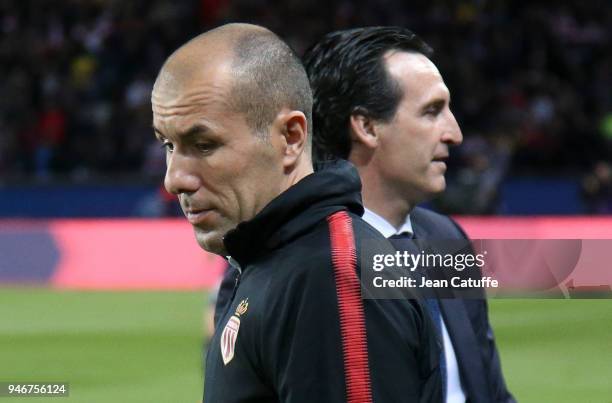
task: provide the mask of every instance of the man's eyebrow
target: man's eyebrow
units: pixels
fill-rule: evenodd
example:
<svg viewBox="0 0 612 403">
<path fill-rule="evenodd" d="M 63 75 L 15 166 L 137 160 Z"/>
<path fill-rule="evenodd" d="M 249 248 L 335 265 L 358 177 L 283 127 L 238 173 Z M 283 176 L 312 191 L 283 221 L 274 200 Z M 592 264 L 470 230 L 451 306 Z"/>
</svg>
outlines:
<svg viewBox="0 0 612 403">
<path fill-rule="evenodd" d="M 184 138 L 184 140 L 191 140 L 195 138 L 195 137 L 199 135 L 204 134 L 209 131 L 209 129 L 206 125 L 200 124 L 195 124 L 192 126 L 184 132 L 183 133 L 179 133 L 178 136 Z"/>
<path fill-rule="evenodd" d="M 425 110 L 431 107 L 442 107 L 446 104 L 447 100 L 442 98 L 436 98 L 427 102 L 423 105 L 421 109 Z"/>
<path fill-rule="evenodd" d="M 209 131 L 209 129 L 206 125 L 200 124 L 195 124 L 185 131 L 177 134 L 179 138 L 180 137 L 185 140 L 189 140 L 193 139 L 197 135 L 203 134 Z M 164 139 L 166 138 L 160 130 L 153 125 L 153 129 L 158 139 Z"/>
</svg>

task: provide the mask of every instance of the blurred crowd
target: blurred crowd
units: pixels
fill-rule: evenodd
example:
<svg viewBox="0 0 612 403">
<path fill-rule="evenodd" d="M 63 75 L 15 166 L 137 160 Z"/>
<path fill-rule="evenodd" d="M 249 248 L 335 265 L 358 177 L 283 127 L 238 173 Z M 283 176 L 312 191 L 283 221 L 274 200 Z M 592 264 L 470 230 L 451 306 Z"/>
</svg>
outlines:
<svg viewBox="0 0 612 403">
<path fill-rule="evenodd" d="M 585 184 L 612 157 L 612 7 L 608 1 L 566 2 L 492 0 L 453 1 L 329 0 L 304 1 L 244 0 L 120 0 L 77 1 L 26 0 L 0 2 L 0 95 L 0 178 L 68 179 L 76 182 L 128 174 L 159 179 L 164 167 L 163 151 L 155 142 L 151 128 L 150 91 L 157 72 L 168 55 L 191 36 L 227 21 L 242 21 L 263 24 L 288 41 L 300 54 L 323 34 L 333 30 L 366 25 L 400 25 L 410 27 L 434 47 L 434 57 L 452 93 L 452 107 L 463 130 L 465 141 L 452 162 L 449 192 L 441 204 L 454 212 L 475 213 L 494 212 L 498 186 L 508 174 L 585 176 Z M 584 184 L 585 196 L 592 188 Z"/>
</svg>

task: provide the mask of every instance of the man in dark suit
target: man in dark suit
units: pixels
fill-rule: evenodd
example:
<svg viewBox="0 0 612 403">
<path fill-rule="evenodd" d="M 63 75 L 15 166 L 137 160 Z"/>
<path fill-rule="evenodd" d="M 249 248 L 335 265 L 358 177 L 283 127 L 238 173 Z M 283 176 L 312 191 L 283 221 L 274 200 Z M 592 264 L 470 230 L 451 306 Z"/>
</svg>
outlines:
<svg viewBox="0 0 612 403">
<path fill-rule="evenodd" d="M 449 107 L 450 93 L 434 63 L 430 59 L 433 50 L 409 30 L 397 27 L 368 27 L 335 32 L 327 35 L 307 52 L 304 59 L 314 96 L 313 122 L 315 129 L 313 140 L 315 158 L 320 159 L 348 158 L 357 168 L 363 183 L 363 197 L 366 210 L 363 218 L 388 238 L 406 237 L 424 239 L 465 239 L 466 235 L 452 219 L 418 207 L 418 204 L 443 191 L 446 185 L 444 176 L 450 147 L 462 143 L 462 133 Z M 444 348 L 442 360 L 443 392 L 446 402 L 513 402 L 514 398 L 506 388 L 492 331 L 489 323 L 486 300 L 436 299 L 430 314 L 439 321 L 439 337 Z"/>
</svg>

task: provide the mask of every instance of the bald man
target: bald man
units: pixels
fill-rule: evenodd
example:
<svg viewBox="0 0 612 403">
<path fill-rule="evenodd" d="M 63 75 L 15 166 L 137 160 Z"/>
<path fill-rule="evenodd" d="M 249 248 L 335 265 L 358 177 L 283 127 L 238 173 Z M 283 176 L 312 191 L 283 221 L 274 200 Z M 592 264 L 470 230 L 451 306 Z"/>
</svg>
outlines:
<svg viewBox="0 0 612 403">
<path fill-rule="evenodd" d="M 439 353 L 433 337 L 433 326 L 421 305 L 414 300 L 362 300 L 358 272 L 362 264 L 361 243 L 375 239 L 393 249 L 375 230 L 363 222 L 359 178 L 355 169 L 346 162 L 331 163 L 313 173 L 310 150 L 312 96 L 305 71 L 291 49 L 267 29 L 250 25 L 230 24 L 198 36 L 172 54 L 161 69 L 152 93 L 154 132 L 167 151 L 166 189 L 176 195 L 202 249 L 225 256 L 238 273 L 229 297 L 223 308 L 207 355 L 204 400 L 211 403 L 228 402 L 427 402 L 440 400 Z"/>
</svg>

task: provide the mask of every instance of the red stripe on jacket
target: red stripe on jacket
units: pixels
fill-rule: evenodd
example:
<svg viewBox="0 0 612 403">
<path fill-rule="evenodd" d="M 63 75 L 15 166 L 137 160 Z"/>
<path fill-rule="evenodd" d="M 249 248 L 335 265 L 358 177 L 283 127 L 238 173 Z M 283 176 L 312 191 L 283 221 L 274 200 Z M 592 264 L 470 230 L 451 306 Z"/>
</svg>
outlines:
<svg viewBox="0 0 612 403">
<path fill-rule="evenodd" d="M 340 322 L 346 385 L 347 403 L 370 403 L 372 400 L 364 309 L 361 297 L 360 282 L 356 272 L 356 251 L 351 218 L 346 211 L 339 211 L 327 217 L 331 242 L 331 250 L 339 309 Z"/>
</svg>

